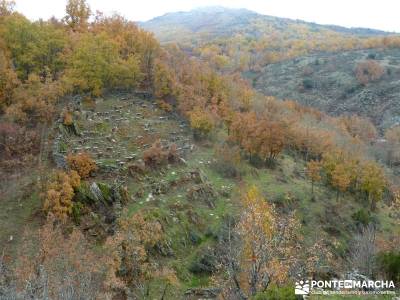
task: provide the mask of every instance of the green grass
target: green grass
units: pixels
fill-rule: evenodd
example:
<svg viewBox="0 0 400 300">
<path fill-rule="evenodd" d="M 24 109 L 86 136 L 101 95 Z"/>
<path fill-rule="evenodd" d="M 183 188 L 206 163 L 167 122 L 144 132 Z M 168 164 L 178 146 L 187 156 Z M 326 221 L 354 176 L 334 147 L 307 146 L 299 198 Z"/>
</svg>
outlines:
<svg viewBox="0 0 400 300">
<path fill-rule="evenodd" d="M 39 219 L 36 214 L 40 211 L 42 204 L 39 193 L 36 188 L 37 179 L 37 175 L 34 170 L 30 174 L 26 174 L 19 177 L 17 182 L 11 179 L 2 183 L 0 199 L 0 204 L 1 208 L 0 213 L 0 251 L 4 251 L 6 255 L 16 256 L 25 229 L 34 229 L 39 227 Z"/>
</svg>

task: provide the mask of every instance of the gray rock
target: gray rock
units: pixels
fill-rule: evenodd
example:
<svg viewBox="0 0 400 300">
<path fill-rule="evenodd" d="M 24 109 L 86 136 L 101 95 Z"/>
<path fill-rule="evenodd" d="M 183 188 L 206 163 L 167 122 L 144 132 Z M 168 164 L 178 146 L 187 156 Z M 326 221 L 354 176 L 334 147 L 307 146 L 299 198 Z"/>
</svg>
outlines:
<svg viewBox="0 0 400 300">
<path fill-rule="evenodd" d="M 101 191 L 99 187 L 96 182 L 93 182 L 90 186 L 90 191 L 93 197 L 96 201 L 103 201 L 105 200 Z"/>
</svg>

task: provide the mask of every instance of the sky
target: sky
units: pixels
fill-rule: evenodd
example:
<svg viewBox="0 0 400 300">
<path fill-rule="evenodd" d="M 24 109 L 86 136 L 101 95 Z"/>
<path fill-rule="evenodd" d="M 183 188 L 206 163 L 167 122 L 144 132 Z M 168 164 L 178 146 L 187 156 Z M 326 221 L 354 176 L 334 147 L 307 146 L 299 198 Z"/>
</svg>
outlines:
<svg viewBox="0 0 400 300">
<path fill-rule="evenodd" d="M 400 32 L 400 0 L 394 0 L 280 0 L 110 0 L 87 0 L 93 12 L 99 10 L 106 14 L 116 12 L 133 21 L 145 21 L 169 12 L 185 11 L 204 6 L 222 6 L 236 8 L 246 8 L 262 14 L 297 19 L 324 24 L 331 24 L 349 27 L 365 27 L 390 31 Z M 53 16 L 60 18 L 64 16 L 64 11 L 67 0 L 16 0 L 16 9 L 31 19 L 47 19 Z"/>
</svg>

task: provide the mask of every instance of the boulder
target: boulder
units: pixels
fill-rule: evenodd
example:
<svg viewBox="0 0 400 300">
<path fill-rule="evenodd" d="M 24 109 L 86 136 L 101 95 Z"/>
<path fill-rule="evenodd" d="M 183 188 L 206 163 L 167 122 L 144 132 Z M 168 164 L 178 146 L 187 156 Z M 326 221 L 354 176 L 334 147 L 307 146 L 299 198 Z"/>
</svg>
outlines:
<svg viewBox="0 0 400 300">
<path fill-rule="evenodd" d="M 90 189 L 91 195 L 92 195 L 94 200 L 97 202 L 101 201 L 101 202 L 105 201 L 103 194 L 103 192 L 100 188 L 98 184 L 95 182 L 94 182 L 90 185 Z"/>
</svg>

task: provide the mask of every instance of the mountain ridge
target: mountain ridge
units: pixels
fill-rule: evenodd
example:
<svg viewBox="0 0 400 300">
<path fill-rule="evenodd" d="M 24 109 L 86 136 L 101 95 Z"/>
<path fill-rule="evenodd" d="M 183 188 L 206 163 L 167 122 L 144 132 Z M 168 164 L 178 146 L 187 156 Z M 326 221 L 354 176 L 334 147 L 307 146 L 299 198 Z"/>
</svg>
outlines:
<svg viewBox="0 0 400 300">
<path fill-rule="evenodd" d="M 287 26 L 300 25 L 309 26 L 315 30 L 329 30 L 340 34 L 364 36 L 389 35 L 396 33 L 371 28 L 357 27 L 348 27 L 332 24 L 320 24 L 297 19 L 293 19 L 262 14 L 245 8 L 231 8 L 220 6 L 203 6 L 188 11 L 170 12 L 144 22 L 138 22 L 139 26 L 154 33 L 161 42 L 169 42 L 169 31 L 174 30 L 181 29 L 180 34 L 199 33 L 203 29 L 207 29 L 212 32 L 221 33 L 221 31 L 223 36 L 242 31 L 238 28 L 227 28 L 226 27 L 250 25 L 255 22 L 265 22 L 278 28 Z M 225 27 L 225 31 L 220 29 Z"/>
</svg>

